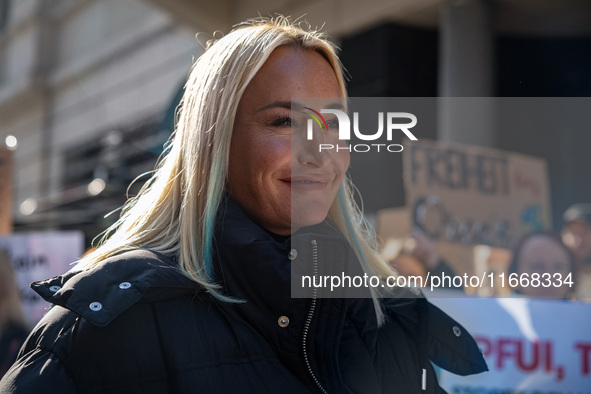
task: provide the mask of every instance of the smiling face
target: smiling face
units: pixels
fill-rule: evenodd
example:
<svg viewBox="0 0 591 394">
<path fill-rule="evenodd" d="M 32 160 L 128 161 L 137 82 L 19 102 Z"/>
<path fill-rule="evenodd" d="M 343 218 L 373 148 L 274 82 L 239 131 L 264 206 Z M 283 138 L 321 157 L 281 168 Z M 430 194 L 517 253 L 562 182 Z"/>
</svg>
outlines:
<svg viewBox="0 0 591 394">
<path fill-rule="evenodd" d="M 282 235 L 288 235 L 302 227 L 317 224 L 325 219 L 349 164 L 349 153 L 345 150 L 335 153 L 319 152 L 318 137 L 311 141 L 306 140 L 304 127 L 293 127 L 299 135 L 292 135 L 292 126 L 304 126 L 307 118 L 301 111 L 291 111 L 291 97 L 342 97 L 336 76 L 329 63 L 315 51 L 286 46 L 275 49 L 247 87 L 238 106 L 231 143 L 227 190 L 233 199 L 253 221 L 270 231 Z M 335 106 L 333 102 L 324 100 L 317 101 L 314 109 L 318 111 L 324 106 Z"/>
</svg>

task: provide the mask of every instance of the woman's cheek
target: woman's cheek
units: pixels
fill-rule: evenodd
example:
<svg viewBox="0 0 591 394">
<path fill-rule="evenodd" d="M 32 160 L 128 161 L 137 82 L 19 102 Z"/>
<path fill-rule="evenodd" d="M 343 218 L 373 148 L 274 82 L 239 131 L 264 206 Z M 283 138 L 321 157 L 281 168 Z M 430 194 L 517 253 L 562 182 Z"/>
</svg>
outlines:
<svg viewBox="0 0 591 394">
<path fill-rule="evenodd" d="M 348 170 L 350 163 L 350 155 L 349 151 L 345 149 L 338 152 L 337 155 L 339 155 L 339 158 L 337 159 L 339 163 L 338 167 L 341 169 L 343 176 L 344 174 Z"/>
<path fill-rule="evenodd" d="M 269 135 L 268 133 L 260 134 L 257 138 L 250 142 L 249 146 L 242 147 L 249 150 L 251 154 L 253 154 L 257 156 L 260 162 L 266 165 L 270 165 L 281 160 L 281 158 L 285 156 L 289 159 L 289 140 L 285 141 L 285 139 L 278 136 Z"/>
<path fill-rule="evenodd" d="M 269 160 L 269 165 L 277 167 L 276 170 L 283 166 L 289 166 L 291 162 L 291 143 L 290 139 L 272 137 L 266 143 L 264 148 L 265 150 L 264 154 Z"/>
</svg>

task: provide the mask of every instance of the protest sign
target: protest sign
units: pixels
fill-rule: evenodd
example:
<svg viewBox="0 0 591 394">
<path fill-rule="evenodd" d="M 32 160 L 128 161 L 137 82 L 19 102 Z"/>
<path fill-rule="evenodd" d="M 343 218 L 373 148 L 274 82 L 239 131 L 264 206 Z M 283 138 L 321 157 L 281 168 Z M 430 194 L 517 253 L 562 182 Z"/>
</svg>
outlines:
<svg viewBox="0 0 591 394">
<path fill-rule="evenodd" d="M 464 377 L 441 371 L 440 380 L 442 387 L 452 394 L 476 393 L 481 394 L 503 393 L 534 394 L 591 393 L 591 305 L 582 303 L 559 300 L 546 300 L 522 298 L 449 298 L 438 296 L 430 301 L 460 322 L 475 338 L 484 355 L 490 371 L 481 374 Z"/>
<path fill-rule="evenodd" d="M 45 279 L 62 274 L 72 268 L 71 263 L 79 259 L 84 250 L 84 238 L 82 233 L 77 231 L 69 231 L 67 232 L 41 232 L 16 234 L 0 237 L 0 247 L 6 251 L 11 259 L 19 286 L 25 315 L 31 325 L 35 324 L 44 314 L 49 304 L 40 298 L 29 286 L 31 282 Z"/>
<path fill-rule="evenodd" d="M 405 147 L 403 160 L 404 180 L 407 204 L 411 211 L 413 226 L 435 240 L 470 245 L 479 244 L 511 249 L 522 234 L 551 227 L 549 185 L 545 161 L 534 157 L 487 148 L 460 144 L 428 141 L 413 141 Z"/>
<path fill-rule="evenodd" d="M 497 278 L 507 267 L 511 256 L 509 252 L 521 236 L 533 231 L 551 227 L 549 187 L 546 164 L 544 160 L 520 154 L 493 149 L 454 143 L 419 140 L 407 143 L 403 152 L 404 185 L 406 194 L 406 207 L 379 211 L 377 215 L 377 233 L 385 247 L 414 232 L 424 235 L 435 242 L 439 255 L 459 274 L 483 276 L 491 275 L 495 282 L 478 288 L 480 294 L 506 294 L 510 287 L 497 285 Z"/>
</svg>

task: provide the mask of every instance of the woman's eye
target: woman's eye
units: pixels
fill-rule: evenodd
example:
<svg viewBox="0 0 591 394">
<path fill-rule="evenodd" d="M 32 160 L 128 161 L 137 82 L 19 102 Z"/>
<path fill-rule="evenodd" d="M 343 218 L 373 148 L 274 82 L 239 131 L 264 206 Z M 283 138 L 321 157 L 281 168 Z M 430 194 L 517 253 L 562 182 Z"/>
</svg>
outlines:
<svg viewBox="0 0 591 394">
<path fill-rule="evenodd" d="M 337 129 L 338 131 L 339 126 L 338 119 L 336 118 L 332 118 L 334 119 L 326 119 L 327 125 L 329 129 Z"/>
<path fill-rule="evenodd" d="M 279 127 L 291 127 L 293 122 L 291 117 L 281 117 L 274 119 L 271 124 L 274 126 Z"/>
</svg>

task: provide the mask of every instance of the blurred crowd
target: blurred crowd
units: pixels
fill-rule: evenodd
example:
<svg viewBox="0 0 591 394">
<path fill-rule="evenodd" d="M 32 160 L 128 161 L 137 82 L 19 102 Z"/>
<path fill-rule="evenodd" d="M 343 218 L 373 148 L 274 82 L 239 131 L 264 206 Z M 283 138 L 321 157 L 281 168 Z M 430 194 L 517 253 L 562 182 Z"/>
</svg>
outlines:
<svg viewBox="0 0 591 394">
<path fill-rule="evenodd" d="M 551 286 L 531 285 L 524 286 L 518 283 L 510 288 L 512 293 L 530 297 L 591 300 L 591 204 L 581 203 L 573 205 L 564 212 L 563 219 L 564 224 L 560 234 L 549 231 L 539 231 L 526 234 L 521 238 L 512 252 L 512 257 L 505 269 L 506 278 L 513 273 L 517 278 L 526 274 L 530 279 L 532 274 L 548 274 Z M 402 276 L 419 276 L 426 280 L 430 277 L 439 276 L 443 273 L 450 276 L 462 274 L 453 270 L 454 262 L 448 262 L 440 256 L 436 243 L 423 233 L 413 232 L 409 237 L 401 242 L 395 252 L 389 251 L 386 257 Z M 565 279 L 561 286 L 554 285 L 558 277 Z M 458 290 L 465 291 L 463 287 L 457 286 Z M 446 288 L 453 287 L 445 284 Z"/>
</svg>

